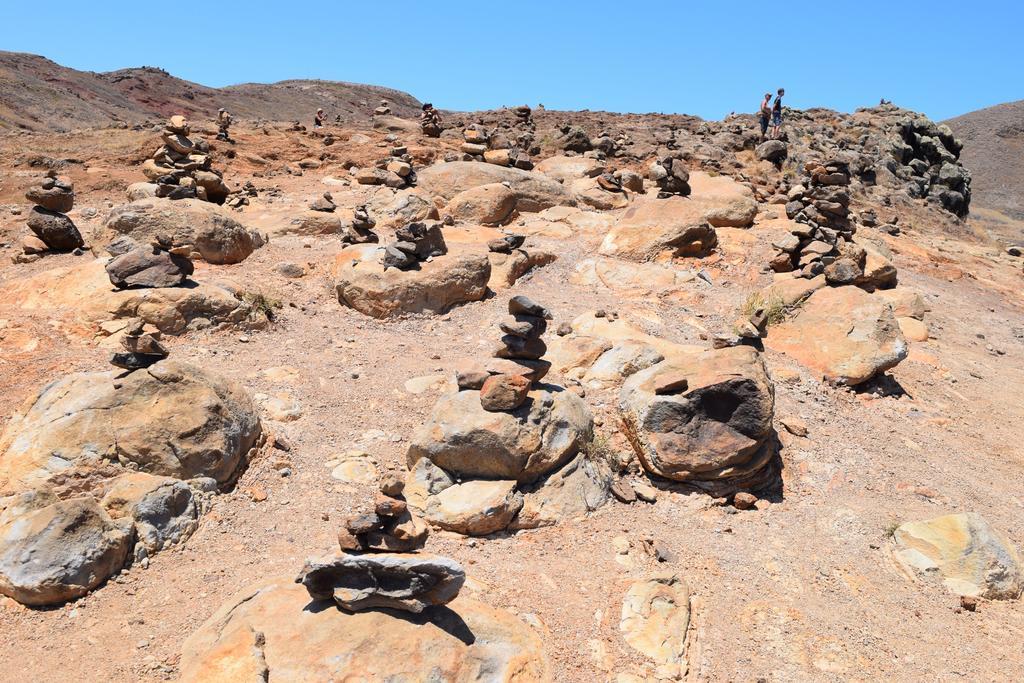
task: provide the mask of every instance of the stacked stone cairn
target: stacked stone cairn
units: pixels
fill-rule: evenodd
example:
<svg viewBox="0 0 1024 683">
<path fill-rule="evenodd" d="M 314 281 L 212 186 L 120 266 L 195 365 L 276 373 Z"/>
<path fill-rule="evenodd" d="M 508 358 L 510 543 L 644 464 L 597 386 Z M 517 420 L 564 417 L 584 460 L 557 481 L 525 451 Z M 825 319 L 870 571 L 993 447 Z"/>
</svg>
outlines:
<svg viewBox="0 0 1024 683">
<path fill-rule="evenodd" d="M 336 210 L 336 206 L 333 201 L 333 195 L 329 192 L 324 192 L 322 196 L 311 202 L 309 206 L 310 210 L 322 212 L 332 213 Z"/>
<path fill-rule="evenodd" d="M 392 113 L 389 102 L 383 98 L 375 109 L 374 108 L 373 114 L 378 116 L 389 115 Z"/>
<path fill-rule="evenodd" d="M 404 482 L 395 475 L 389 475 L 383 482 L 372 513 L 353 516 L 346 519 L 339 534 L 340 553 L 307 561 L 296 581 L 304 585 L 314 600 L 332 600 L 342 609 L 353 612 L 387 607 L 417 614 L 431 606 L 443 605 L 456 598 L 465 580 L 465 572 L 461 565 L 448 558 L 416 553 L 426 544 L 429 529 L 425 523 L 411 513 L 403 496 Z"/>
<path fill-rule="evenodd" d="M 850 194 L 848 188 L 851 178 L 848 163 L 837 159 L 805 163 L 805 184 L 789 189 L 786 215 L 800 225 L 789 234 L 773 243 L 777 251 L 769 266 L 776 272 L 798 271 L 801 277 L 811 278 L 824 273 L 829 284 L 836 285 L 855 284 L 864 276 L 866 250 L 852 241 L 856 228 L 849 215 Z"/>
<path fill-rule="evenodd" d="M 525 402 L 528 393 L 548 372 L 550 363 L 541 359 L 548 349 L 541 338 L 547 327 L 547 322 L 552 316 L 548 310 L 522 295 L 511 298 L 508 305 L 509 316 L 501 321 L 499 327 L 503 335 L 492 356 L 499 361 L 491 364 L 484 372 L 466 372 L 457 375 L 458 390 L 479 390 L 481 406 L 488 412 L 512 411 L 518 408 Z"/>
<path fill-rule="evenodd" d="M 381 262 L 385 269 L 390 267 L 402 270 L 409 270 L 417 267 L 419 263 L 427 261 L 447 253 L 447 248 L 440 223 L 433 223 L 429 225 L 421 222 L 412 222 L 395 231 L 396 241 L 386 246 Z"/>
<path fill-rule="evenodd" d="M 155 328 L 148 329 L 140 318 L 130 320 L 121 341 L 124 351 L 114 353 L 109 362 L 116 367 L 131 371 L 146 368 L 168 357 L 169 352 L 160 342 L 161 333 Z"/>
<path fill-rule="evenodd" d="M 513 111 L 516 117 L 516 123 L 521 126 L 533 128 L 534 124 L 532 117 L 532 109 L 526 104 L 515 107 Z"/>
<path fill-rule="evenodd" d="M 353 219 L 342 236 L 342 242 L 346 244 L 354 244 L 375 243 L 379 242 L 379 237 L 373 230 L 377 222 L 370 215 L 366 205 L 358 205 L 353 212 Z"/>
<path fill-rule="evenodd" d="M 114 250 L 120 252 L 106 264 L 105 269 L 112 284 L 119 289 L 134 288 L 156 288 L 181 286 L 194 271 L 194 266 L 190 258 L 193 249 L 192 245 L 173 246 L 172 240 L 167 236 L 158 234 L 148 246 L 137 246 L 133 243 L 127 242 Z"/>
<path fill-rule="evenodd" d="M 73 206 L 75 197 L 72 183 L 64 179 L 58 178 L 55 172 L 50 170 L 40 184 L 32 187 L 26 193 L 26 198 L 34 204 L 27 221 L 27 227 L 34 233 L 21 241 L 24 254 L 40 254 L 50 251 L 70 251 L 84 247 L 82 236 L 73 222 L 66 214 Z"/>
<path fill-rule="evenodd" d="M 202 141 L 195 143 L 189 137 L 190 127 L 186 119 L 181 115 L 171 117 L 161 132 L 162 145 L 143 165 L 142 171 L 150 181 L 157 184 L 157 196 L 172 199 L 195 198 L 223 205 L 230 192 L 219 172 L 212 170 L 208 144 Z"/>
<path fill-rule="evenodd" d="M 436 109 L 429 105 L 424 105 L 425 107 L 421 113 L 420 122 L 421 132 L 428 137 L 434 138 L 438 138 L 444 130 L 439 113 Z"/>
<path fill-rule="evenodd" d="M 354 172 L 357 183 L 367 185 L 384 185 L 393 189 L 400 189 L 416 185 L 416 174 L 412 164 L 412 158 L 405 146 L 397 146 L 392 149 L 390 156 L 378 161 L 374 167 L 358 169 Z"/>
<path fill-rule="evenodd" d="M 490 132 L 480 124 L 472 124 L 464 130 L 464 142 L 461 148 L 463 161 L 480 161 L 502 166 L 518 168 L 524 170 L 531 170 L 534 165 L 527 151 L 532 145 L 532 133 L 520 133 L 514 141 L 509 132 L 499 131 Z"/>
<path fill-rule="evenodd" d="M 685 161 L 681 155 L 670 155 L 652 163 L 649 169 L 649 178 L 656 183 L 659 189 L 658 198 L 666 198 L 674 196 L 688 196 L 691 191 L 689 183 L 689 171 Z"/>
<path fill-rule="evenodd" d="M 896 163 L 893 173 L 908 183 L 908 190 L 913 197 L 937 199 L 943 208 L 962 218 L 968 214 L 971 196 L 971 178 L 969 172 L 957 163 L 963 144 L 954 137 L 952 130 L 944 124 L 938 125 L 924 117 L 903 119 L 897 127 L 892 144 L 892 155 Z"/>
</svg>

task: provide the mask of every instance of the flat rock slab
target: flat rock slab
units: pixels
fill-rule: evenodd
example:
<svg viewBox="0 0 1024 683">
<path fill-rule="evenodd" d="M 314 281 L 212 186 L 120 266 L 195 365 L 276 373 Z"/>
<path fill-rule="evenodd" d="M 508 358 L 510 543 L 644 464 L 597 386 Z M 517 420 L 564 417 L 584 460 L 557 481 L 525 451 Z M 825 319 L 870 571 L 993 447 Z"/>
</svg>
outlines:
<svg viewBox="0 0 1024 683">
<path fill-rule="evenodd" d="M 907 522 L 896 529 L 894 536 L 896 558 L 908 571 L 927 580 L 938 579 L 953 594 L 991 599 L 1016 599 L 1024 587 L 1024 570 L 1017 550 L 1003 534 L 991 527 L 983 517 L 976 513 L 962 513 L 943 516 L 920 522 Z"/>
<path fill-rule="evenodd" d="M 824 287 L 813 293 L 791 319 L 771 328 L 765 341 L 769 348 L 786 354 L 809 368 L 818 372 L 828 381 L 843 385 L 857 385 L 895 366 L 907 357 L 908 347 L 891 307 L 885 299 L 870 294 L 857 287 Z"/>
<path fill-rule="evenodd" d="M 313 600 L 333 600 L 338 606 L 350 611 L 359 611 L 376 608 L 390 608 L 416 613 L 422 612 L 426 607 L 444 605 L 456 597 L 465 580 L 465 570 L 455 561 L 448 558 L 424 554 L 404 554 L 382 553 L 358 554 L 339 553 L 328 557 L 307 561 L 296 581 L 303 584 Z"/>
<path fill-rule="evenodd" d="M 184 643 L 181 662 L 183 683 L 225 683 L 246 680 L 318 681 L 343 680 L 474 683 L 511 682 L 538 683 L 552 680 L 541 640 L 529 627 L 510 613 L 461 596 L 443 608 L 430 608 L 419 615 L 407 614 L 398 619 L 393 612 L 374 610 L 355 613 L 344 612 L 329 601 L 312 601 L 306 589 L 288 579 L 274 579 L 249 588 L 232 597 Z"/>
<path fill-rule="evenodd" d="M 672 574 L 664 574 L 631 584 L 624 598 L 621 611 L 620 630 L 624 639 L 632 648 L 655 661 L 658 665 L 679 665 L 685 662 L 687 632 L 690 618 L 689 591 L 685 581 Z"/>
</svg>

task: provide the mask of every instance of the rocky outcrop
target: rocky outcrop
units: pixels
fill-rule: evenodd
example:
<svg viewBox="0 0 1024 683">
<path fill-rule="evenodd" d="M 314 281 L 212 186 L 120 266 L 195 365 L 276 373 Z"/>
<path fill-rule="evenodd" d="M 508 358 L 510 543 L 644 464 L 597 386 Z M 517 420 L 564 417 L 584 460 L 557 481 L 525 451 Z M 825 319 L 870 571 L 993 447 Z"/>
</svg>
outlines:
<svg viewBox="0 0 1024 683">
<path fill-rule="evenodd" d="M 183 248 L 191 247 L 188 255 L 215 264 L 228 264 L 240 262 L 249 256 L 263 241 L 249 231 L 226 210 L 210 203 L 192 199 L 173 201 L 164 198 L 140 199 L 112 209 L 104 224 L 111 239 L 119 235 L 126 235 L 141 243 L 152 242 L 158 235 L 167 237 L 173 247 Z"/>
<path fill-rule="evenodd" d="M 399 619 L 385 609 L 348 613 L 326 600 L 310 603 L 310 595 L 304 587 L 285 578 L 265 581 L 232 597 L 184 644 L 181 662 L 182 682 L 225 683 L 249 676 L 251 680 L 330 680 L 349 676 L 366 680 L 447 681 L 454 683 L 509 683 L 552 680 L 540 638 L 512 614 L 461 596 L 442 609 L 431 609 Z"/>
<path fill-rule="evenodd" d="M 387 318 L 405 314 L 425 312 L 442 313 L 456 305 L 483 299 L 491 273 L 490 263 L 484 254 L 465 251 L 454 251 L 446 255 L 419 263 L 418 269 L 402 270 L 395 268 L 385 268 L 383 261 L 385 252 L 375 245 L 356 245 L 345 249 L 337 256 L 334 267 L 334 282 L 339 302 L 371 317 Z"/>
<path fill-rule="evenodd" d="M 629 260 L 642 261 L 653 260 L 661 255 L 698 257 L 708 255 L 717 244 L 717 236 L 714 229 L 692 202 L 682 198 L 657 199 L 652 197 L 644 197 L 637 200 L 623 213 L 601 243 L 600 254 Z"/>
<path fill-rule="evenodd" d="M 774 388 L 759 354 L 752 347 L 741 346 L 708 351 L 672 354 L 664 361 L 633 375 L 623 384 L 620 397 L 627 437 L 645 470 L 654 475 L 689 483 L 716 496 L 727 496 L 736 491 L 762 488 L 774 482 L 777 476 L 776 449 L 772 424 L 774 409 Z"/>
<path fill-rule="evenodd" d="M 435 164 L 419 172 L 418 185 L 422 190 L 450 201 L 460 193 L 479 186 L 505 182 L 516 197 L 516 210 L 523 212 L 536 212 L 558 205 L 574 206 L 576 202 L 571 192 L 556 181 L 542 174 L 492 164 L 458 161 Z"/>
<path fill-rule="evenodd" d="M 895 366 L 907 357 L 908 346 L 891 308 L 885 300 L 855 287 L 827 287 L 814 292 L 792 318 L 772 328 L 766 339 L 766 345 L 772 349 L 786 354 L 819 373 L 828 381 L 843 385 L 860 384 Z"/>
</svg>

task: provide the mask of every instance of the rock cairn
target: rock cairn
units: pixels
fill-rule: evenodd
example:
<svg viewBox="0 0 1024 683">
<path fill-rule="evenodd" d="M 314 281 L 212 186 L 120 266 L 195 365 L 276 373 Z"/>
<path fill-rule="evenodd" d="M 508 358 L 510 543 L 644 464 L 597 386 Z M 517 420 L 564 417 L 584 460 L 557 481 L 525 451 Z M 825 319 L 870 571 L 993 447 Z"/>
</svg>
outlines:
<svg viewBox="0 0 1024 683">
<path fill-rule="evenodd" d="M 428 103 L 423 105 L 423 109 L 420 118 L 420 125 L 422 133 L 428 137 L 434 138 L 438 138 L 443 131 L 443 127 L 439 113 L 431 104 Z"/>
<path fill-rule="evenodd" d="M 75 197 L 72 183 L 64 179 L 58 178 L 55 172 L 50 170 L 40 184 L 32 187 L 26 193 L 26 198 L 34 204 L 26 224 L 35 236 L 26 236 L 21 243 L 25 254 L 40 254 L 50 250 L 57 251 L 70 251 L 85 246 L 82 236 L 73 222 L 66 214 L 73 206 Z"/>
<path fill-rule="evenodd" d="M 112 284 L 119 289 L 132 288 L 155 288 L 180 286 L 194 271 L 194 266 L 190 258 L 193 248 L 189 245 L 174 247 L 171 238 L 158 234 L 148 246 L 136 246 L 132 243 L 123 245 L 123 251 L 106 264 L 105 269 Z"/>
<path fill-rule="evenodd" d="M 528 132 L 516 135 L 511 131 L 497 130 L 490 132 L 481 124 L 472 124 L 464 130 L 464 142 L 461 148 L 463 161 L 480 161 L 502 166 L 518 168 L 524 170 L 531 170 L 534 165 L 527 150 L 532 146 L 532 133 Z"/>
<path fill-rule="evenodd" d="M 373 114 L 378 116 L 389 115 L 392 113 L 389 102 L 383 98 L 375 109 L 374 108 Z"/>
<path fill-rule="evenodd" d="M 412 158 L 405 146 L 397 146 L 392 149 L 390 156 L 380 160 L 373 167 L 354 169 L 356 183 L 367 185 L 384 185 L 395 190 L 416 185 L 416 175 L 412 162 Z"/>
<path fill-rule="evenodd" d="M 773 244 L 778 252 L 769 265 L 777 272 L 790 272 L 798 269 L 801 276 L 810 278 L 831 270 L 830 284 L 850 284 L 863 273 L 865 251 L 852 242 L 856 227 L 849 217 L 850 194 L 848 188 L 851 178 L 849 167 L 846 162 L 834 158 L 826 161 L 811 161 L 805 164 L 805 185 L 798 185 L 790 189 L 786 206 L 786 215 L 801 226 Z"/>
<path fill-rule="evenodd" d="M 212 170 L 208 144 L 202 141 L 195 143 L 189 137 L 190 127 L 184 116 L 172 116 L 160 133 L 162 144 L 151 158 L 143 164 L 143 172 L 150 181 L 157 184 L 156 196 L 170 199 L 197 198 L 222 205 L 230 193 L 219 172 Z"/>
<path fill-rule="evenodd" d="M 667 198 L 673 196 L 688 196 L 691 191 L 689 183 L 689 171 L 683 157 L 679 155 L 670 155 L 652 163 L 649 169 L 649 178 L 656 183 L 659 189 L 658 198 Z"/>
<path fill-rule="evenodd" d="M 384 481 L 375 500 L 373 513 L 355 515 L 345 519 L 338 538 L 341 551 L 368 552 L 414 552 L 425 545 L 430 530 L 422 520 L 411 513 L 403 496 L 404 481 L 395 475 L 389 475 Z"/>
<path fill-rule="evenodd" d="M 425 545 L 429 532 L 427 525 L 411 513 L 403 496 L 404 483 L 396 475 L 385 478 L 375 502 L 373 513 L 351 516 L 344 521 L 339 537 L 341 553 L 320 559 L 307 561 L 296 581 L 303 584 L 314 600 L 333 600 L 339 607 L 352 612 L 378 608 L 390 608 L 420 614 L 426 607 L 446 604 L 457 596 L 465 580 L 465 570 L 456 562 L 448 558 L 414 554 Z"/>
<path fill-rule="evenodd" d="M 548 349 L 541 338 L 552 315 L 546 308 L 521 295 L 511 298 L 508 305 L 509 316 L 500 322 L 499 327 L 503 335 L 493 354 L 495 361 L 482 368 L 466 369 L 457 373 L 457 383 L 459 390 L 480 390 L 480 405 L 488 412 L 513 411 L 524 403 L 531 388 L 546 375 L 550 367 L 550 363 L 541 359 Z"/>
<path fill-rule="evenodd" d="M 421 222 L 410 223 L 395 231 L 396 241 L 387 245 L 381 261 L 385 269 L 390 267 L 402 270 L 409 270 L 424 262 L 447 253 L 447 249 L 440 223 L 433 223 L 429 225 Z"/>
<path fill-rule="evenodd" d="M 534 123 L 532 117 L 532 110 L 529 106 L 524 104 L 525 105 L 519 105 L 512 110 L 516 117 L 516 123 L 521 126 L 533 127 Z"/>
<path fill-rule="evenodd" d="M 938 125 L 924 117 L 903 119 L 895 128 L 895 136 L 892 140 L 892 155 L 897 165 L 893 170 L 895 175 L 908 183 L 908 190 L 911 196 L 937 199 L 943 208 L 962 218 L 968 214 L 971 196 L 971 178 L 969 172 L 957 163 L 963 144 L 956 139 L 951 129 L 944 124 Z"/>
<path fill-rule="evenodd" d="M 370 215 L 366 205 L 359 205 L 354 209 L 352 221 L 348 225 L 346 230 L 342 236 L 342 242 L 346 244 L 354 244 L 375 243 L 379 242 L 379 237 L 373 230 L 377 222 Z"/>
<path fill-rule="evenodd" d="M 168 357 L 169 352 L 160 342 L 161 333 L 154 327 L 147 328 L 142 319 L 136 318 L 129 322 L 121 341 L 123 352 L 115 352 L 109 362 L 116 367 L 131 371 L 146 368 Z"/>
</svg>

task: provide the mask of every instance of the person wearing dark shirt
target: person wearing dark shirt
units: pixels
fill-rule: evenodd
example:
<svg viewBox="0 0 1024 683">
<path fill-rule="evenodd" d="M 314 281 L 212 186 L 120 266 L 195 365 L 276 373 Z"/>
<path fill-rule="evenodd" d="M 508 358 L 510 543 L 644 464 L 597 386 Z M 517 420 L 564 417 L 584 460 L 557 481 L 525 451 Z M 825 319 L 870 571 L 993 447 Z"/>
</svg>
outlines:
<svg viewBox="0 0 1024 683">
<path fill-rule="evenodd" d="M 778 139 L 780 136 L 780 132 L 782 120 L 782 99 L 785 93 L 784 88 L 779 88 L 772 108 L 771 125 L 771 139 Z"/>
</svg>

